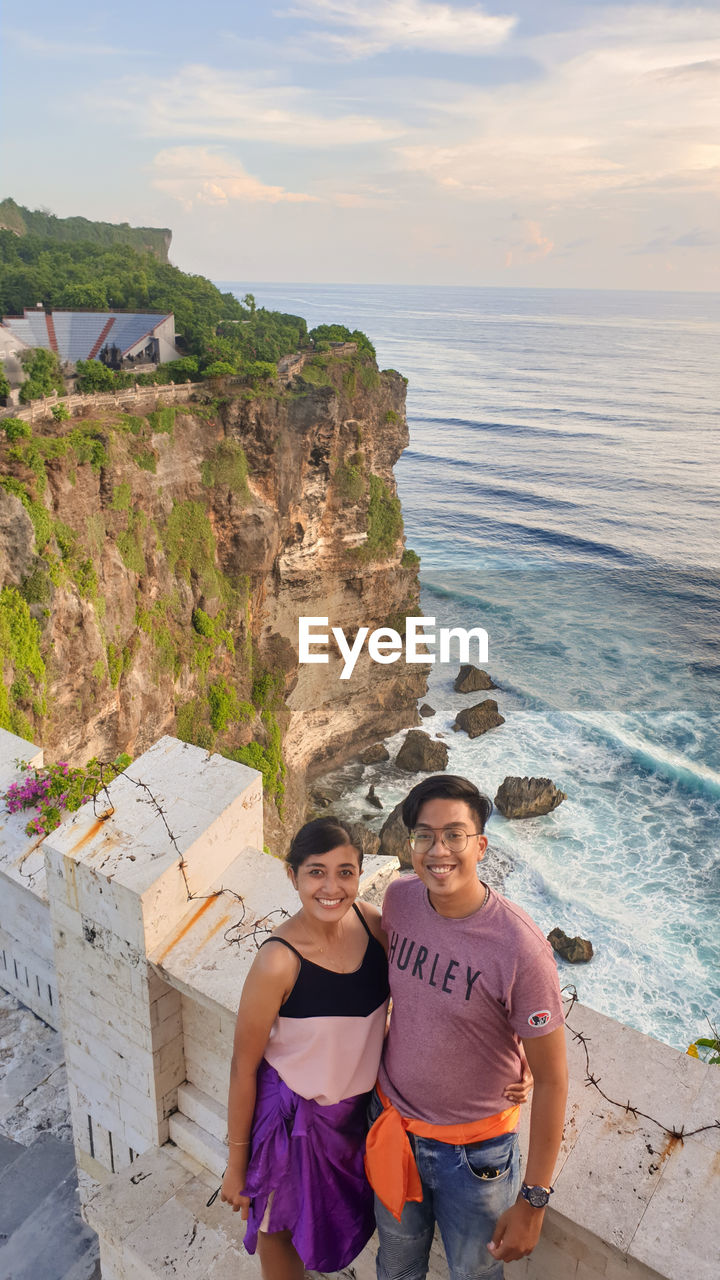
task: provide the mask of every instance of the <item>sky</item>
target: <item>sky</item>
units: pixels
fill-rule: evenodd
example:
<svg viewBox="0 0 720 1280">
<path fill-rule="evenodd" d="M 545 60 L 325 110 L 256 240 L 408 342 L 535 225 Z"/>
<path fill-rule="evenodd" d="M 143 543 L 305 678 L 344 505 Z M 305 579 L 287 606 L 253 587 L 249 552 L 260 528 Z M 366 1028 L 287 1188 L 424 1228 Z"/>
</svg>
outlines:
<svg viewBox="0 0 720 1280">
<path fill-rule="evenodd" d="M 158 1 L 148 6 L 105 6 L 83 0 L 33 0 L 33 5 L 6 7 L 2 33 L 3 134 L 1 194 L 55 213 L 173 228 L 172 262 L 217 280 L 710 290 L 720 289 L 720 4 L 675 2 L 610 4 L 575 0 L 519 0 L 482 4 L 428 0 L 253 0 Z"/>
</svg>

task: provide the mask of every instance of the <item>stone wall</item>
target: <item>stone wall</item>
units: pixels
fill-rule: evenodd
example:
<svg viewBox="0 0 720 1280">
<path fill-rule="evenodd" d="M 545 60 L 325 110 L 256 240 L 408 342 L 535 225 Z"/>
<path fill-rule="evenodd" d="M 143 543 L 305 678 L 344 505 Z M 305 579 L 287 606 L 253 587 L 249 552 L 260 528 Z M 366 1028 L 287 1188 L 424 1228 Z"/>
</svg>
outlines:
<svg viewBox="0 0 720 1280">
<path fill-rule="evenodd" d="M 0 987 L 9 992 L 56 1030 L 59 1026 L 59 1009 L 56 970 L 51 932 L 43 855 L 40 840 L 24 835 L 25 819 L 19 814 L 11 817 L 0 808 Z M 44 761 L 42 750 L 6 731 L 0 731 L 0 794 L 4 794 L 19 775 L 17 760 L 24 760 L 32 767 L 41 767 Z"/>
<path fill-rule="evenodd" d="M 225 1160 L 225 1092 L 238 997 L 259 941 L 295 903 L 282 863 L 263 852 L 260 774 L 165 737 L 113 782 L 101 804 L 84 806 L 39 846 L 17 835 L 20 817 L 5 818 L 0 829 L 0 927 L 6 948 L 26 957 L 41 952 L 51 919 L 61 1026 L 65 1045 L 77 1163 L 101 1183 L 85 1204 L 86 1217 L 100 1236 L 104 1280 L 150 1280 L 176 1273 L 217 1280 L 253 1271 L 241 1248 L 242 1224 L 222 1205 L 204 1203 L 221 1178 Z M 720 1071 L 577 1004 L 568 1013 L 568 1038 L 571 1083 L 565 1131 L 543 1236 L 532 1258 L 506 1268 L 507 1280 L 682 1280 L 717 1280 L 716 1204 L 720 1185 Z M 0 776 L 7 787 L 18 755 L 38 759 L 34 747 L 0 732 Z M 372 1280 L 372 1245 L 352 1267 L 356 1280 Z M 17 994 L 23 968 L 0 967 L 0 984 Z M 377 859 L 368 866 L 361 890 L 366 893 L 376 875 L 387 879 L 386 862 Z M 430 1273 L 438 1280 L 446 1274 L 442 1254 L 434 1251 Z M 36 903 L 14 917 L 20 888 Z M 613 1105 L 587 1080 L 589 1071 Z"/>
<path fill-rule="evenodd" d="M 146 411 L 155 407 L 160 399 L 167 404 L 185 403 L 200 391 L 208 391 L 209 384 L 205 382 L 197 383 L 188 383 L 144 386 L 136 384 L 132 387 L 111 392 L 79 393 L 63 396 L 57 394 L 33 401 L 26 407 L 5 411 L 11 416 L 32 422 L 51 417 L 51 409 L 60 403 L 67 408 L 71 415 L 80 410 L 84 412 L 120 408 L 129 412 Z"/>
</svg>

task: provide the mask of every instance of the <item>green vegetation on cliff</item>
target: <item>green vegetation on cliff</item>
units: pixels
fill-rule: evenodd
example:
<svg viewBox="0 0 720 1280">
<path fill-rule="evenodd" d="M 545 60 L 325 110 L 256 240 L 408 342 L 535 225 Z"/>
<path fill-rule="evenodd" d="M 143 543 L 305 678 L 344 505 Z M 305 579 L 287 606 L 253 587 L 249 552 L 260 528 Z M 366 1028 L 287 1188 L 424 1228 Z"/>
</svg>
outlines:
<svg viewBox="0 0 720 1280">
<path fill-rule="evenodd" d="M 307 340 L 307 327 L 303 318 L 243 305 L 231 293 L 222 293 L 205 277 L 189 274 L 127 244 L 105 244 L 82 240 L 65 243 L 31 234 L 20 237 L 9 230 L 0 230 L 0 314 L 17 314 L 41 302 L 46 309 L 136 310 L 174 313 L 176 330 L 190 356 L 198 358 L 201 370 L 217 361 L 227 362 L 233 372 L 242 372 L 247 366 L 275 362 L 280 356 L 296 350 Z M 87 390 L 110 388 L 118 384 L 118 378 L 98 373 L 103 386 L 90 386 L 92 371 L 82 368 Z M 194 374 L 187 366 L 174 369 L 168 379 L 183 381 Z M 263 378 L 263 369 L 251 369 L 253 378 Z"/>
<path fill-rule="evenodd" d="M 403 520 L 400 499 L 392 496 L 388 488 L 379 476 L 371 474 L 369 478 L 369 494 L 367 542 L 357 550 L 359 558 L 364 561 L 382 560 L 392 555 L 403 532 Z"/>
<path fill-rule="evenodd" d="M 172 233 L 169 228 L 131 227 L 126 223 L 118 224 L 89 220 L 80 216 L 60 218 L 49 212 L 41 210 L 32 211 L 18 204 L 10 197 L 0 201 L 0 228 L 6 229 L 20 237 L 31 235 L 41 237 L 61 243 L 89 242 L 104 246 L 127 244 L 142 252 L 150 252 L 161 262 L 166 262 Z"/>
<path fill-rule="evenodd" d="M 31 738 L 32 734 L 28 713 L 43 715 L 46 709 L 46 671 L 40 648 L 41 632 L 37 621 L 32 617 L 27 603 L 15 588 L 7 586 L 0 593 L 0 727 L 22 737 Z M 5 682 L 6 675 L 10 680 L 9 690 Z"/>
</svg>

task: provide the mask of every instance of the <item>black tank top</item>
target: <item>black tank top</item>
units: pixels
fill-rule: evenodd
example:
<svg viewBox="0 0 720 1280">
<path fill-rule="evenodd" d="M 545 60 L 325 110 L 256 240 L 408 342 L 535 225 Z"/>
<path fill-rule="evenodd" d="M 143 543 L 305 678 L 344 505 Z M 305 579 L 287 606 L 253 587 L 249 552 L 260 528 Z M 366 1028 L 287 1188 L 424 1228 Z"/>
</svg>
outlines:
<svg viewBox="0 0 720 1280">
<path fill-rule="evenodd" d="M 298 976 L 291 992 L 279 1010 L 279 1017 L 298 1019 L 316 1017 L 367 1017 L 389 998 L 388 967 L 384 948 L 371 931 L 357 905 L 352 906 L 369 937 L 360 967 L 351 973 L 335 972 L 307 959 L 291 944 L 284 939 L 276 936 L 266 939 L 262 946 L 272 942 L 281 943 L 296 955 L 300 963 Z"/>
</svg>

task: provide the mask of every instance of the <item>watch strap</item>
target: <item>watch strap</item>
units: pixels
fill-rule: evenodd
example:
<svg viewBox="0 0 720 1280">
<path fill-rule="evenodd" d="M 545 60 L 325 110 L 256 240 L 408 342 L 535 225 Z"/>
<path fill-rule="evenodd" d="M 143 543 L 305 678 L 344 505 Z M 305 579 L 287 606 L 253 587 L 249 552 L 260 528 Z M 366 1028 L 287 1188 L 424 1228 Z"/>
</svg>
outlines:
<svg viewBox="0 0 720 1280">
<path fill-rule="evenodd" d="M 524 1182 L 521 1185 L 520 1193 L 525 1200 L 533 1207 L 538 1208 L 542 1208 L 546 1207 L 552 1194 L 554 1194 L 554 1188 L 550 1187 L 544 1187 L 540 1185 L 530 1185 Z"/>
</svg>

